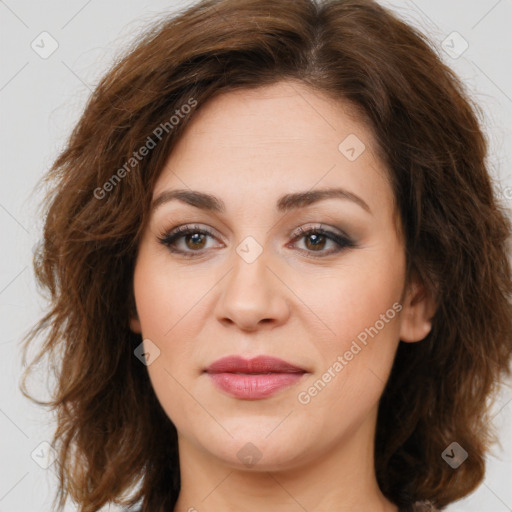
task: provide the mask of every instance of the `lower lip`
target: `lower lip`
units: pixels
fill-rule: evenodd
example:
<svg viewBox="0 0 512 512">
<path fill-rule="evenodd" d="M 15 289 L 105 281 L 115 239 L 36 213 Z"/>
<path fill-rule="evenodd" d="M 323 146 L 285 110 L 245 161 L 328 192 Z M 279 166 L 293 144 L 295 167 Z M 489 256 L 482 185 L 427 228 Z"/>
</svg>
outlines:
<svg viewBox="0 0 512 512">
<path fill-rule="evenodd" d="M 266 398 L 276 393 L 282 389 L 297 383 L 306 373 L 282 373 L 260 374 L 213 373 L 208 373 L 214 384 L 223 391 L 237 398 L 248 400 L 254 400 Z"/>
</svg>

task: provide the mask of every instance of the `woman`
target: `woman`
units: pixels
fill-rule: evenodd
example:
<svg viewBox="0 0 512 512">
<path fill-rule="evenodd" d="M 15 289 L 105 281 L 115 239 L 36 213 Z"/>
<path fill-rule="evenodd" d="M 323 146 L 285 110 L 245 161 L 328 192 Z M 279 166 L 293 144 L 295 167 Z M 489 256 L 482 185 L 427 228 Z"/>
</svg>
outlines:
<svg viewBox="0 0 512 512">
<path fill-rule="evenodd" d="M 474 110 L 460 83 L 417 32 L 372 1 L 222 0 L 201 2 L 156 26 L 101 80 L 66 147 L 50 171 L 44 236 L 35 258 L 36 278 L 51 294 L 51 309 L 27 337 L 26 349 L 38 333 L 48 328 L 45 343 L 33 364 L 48 356 L 59 377 L 53 401 L 47 403 L 57 411 L 58 426 L 53 442 L 58 454 L 60 486 L 56 501 L 61 510 L 68 495 L 86 512 L 114 502 L 143 511 L 318 510 L 420 511 L 440 509 L 473 491 L 483 479 L 485 454 L 493 438 L 486 403 L 510 368 L 512 347 L 511 274 L 506 250 L 512 227 L 494 196 L 485 162 L 486 144 Z"/>
</svg>

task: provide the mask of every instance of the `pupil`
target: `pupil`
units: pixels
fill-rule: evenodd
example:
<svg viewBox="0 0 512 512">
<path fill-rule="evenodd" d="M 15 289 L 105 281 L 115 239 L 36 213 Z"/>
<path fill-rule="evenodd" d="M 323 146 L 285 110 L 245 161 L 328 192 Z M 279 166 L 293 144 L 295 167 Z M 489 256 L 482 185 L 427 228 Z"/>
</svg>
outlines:
<svg viewBox="0 0 512 512">
<path fill-rule="evenodd" d="M 204 238 L 204 235 L 199 233 L 195 233 L 193 234 L 188 236 L 189 240 L 192 240 L 192 243 L 196 248 L 199 244 L 200 246 L 204 245 L 204 243 L 202 244 L 200 243 L 205 241 L 200 239 Z"/>
<path fill-rule="evenodd" d="M 324 240 L 323 239 L 323 235 L 314 234 L 307 236 L 306 246 L 313 238 L 313 247 L 316 248 L 320 247 L 321 248 L 323 247 L 323 243 L 321 243 L 326 241 Z"/>
</svg>

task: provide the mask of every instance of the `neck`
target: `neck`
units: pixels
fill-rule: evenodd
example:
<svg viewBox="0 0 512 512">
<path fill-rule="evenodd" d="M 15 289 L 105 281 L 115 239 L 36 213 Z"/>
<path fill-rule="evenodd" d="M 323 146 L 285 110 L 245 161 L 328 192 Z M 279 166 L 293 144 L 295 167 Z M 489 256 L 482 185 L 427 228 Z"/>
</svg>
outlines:
<svg viewBox="0 0 512 512">
<path fill-rule="evenodd" d="M 249 468 L 241 469 L 216 458 L 179 436 L 181 490 L 174 512 L 240 512 L 259 512 L 264 509 L 277 512 L 322 510 L 328 512 L 347 512 L 355 510 L 363 512 L 398 512 L 398 508 L 381 493 L 376 480 L 374 465 L 374 442 L 368 442 L 375 439 L 376 411 L 354 431 L 349 433 L 334 446 L 330 446 L 321 454 L 316 453 L 314 458 L 303 456 L 285 467 L 281 465 L 275 470 L 258 463 Z"/>
</svg>

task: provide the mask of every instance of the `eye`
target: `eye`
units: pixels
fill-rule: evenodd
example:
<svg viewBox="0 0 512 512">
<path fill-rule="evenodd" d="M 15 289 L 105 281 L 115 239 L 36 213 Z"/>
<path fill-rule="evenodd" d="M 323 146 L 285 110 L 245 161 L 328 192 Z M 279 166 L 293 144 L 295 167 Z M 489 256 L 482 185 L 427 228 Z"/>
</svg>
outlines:
<svg viewBox="0 0 512 512">
<path fill-rule="evenodd" d="M 195 226 L 181 226 L 159 236 L 159 242 L 168 247 L 171 252 L 180 254 L 186 257 L 194 257 L 200 251 L 204 249 L 207 244 L 207 237 L 214 237 L 214 234 L 209 230 Z"/>
<path fill-rule="evenodd" d="M 293 238 L 292 245 L 296 245 L 298 241 L 304 239 L 305 249 L 300 249 L 301 252 L 305 252 L 309 256 L 318 258 L 335 254 L 348 247 L 355 247 L 355 243 L 347 236 L 318 226 L 307 229 L 300 227 L 292 233 Z M 195 257 L 200 256 L 207 247 L 208 237 L 216 238 L 213 232 L 207 229 L 196 226 L 184 225 L 176 228 L 158 237 L 159 241 L 168 248 L 171 252 L 179 254 L 185 257 Z M 330 242 L 333 247 L 328 251 L 323 250 Z"/>
<path fill-rule="evenodd" d="M 338 253 L 348 247 L 355 247 L 355 243 L 348 236 L 320 227 L 312 227 L 308 229 L 305 229 L 301 227 L 293 233 L 294 239 L 291 241 L 294 243 L 303 239 L 306 249 L 300 250 L 308 253 L 308 256 L 317 257 L 322 257 Z M 330 251 L 323 251 L 329 241 L 333 247 Z"/>
</svg>

